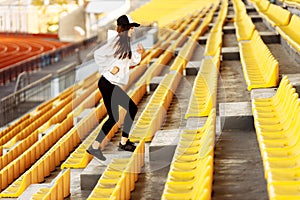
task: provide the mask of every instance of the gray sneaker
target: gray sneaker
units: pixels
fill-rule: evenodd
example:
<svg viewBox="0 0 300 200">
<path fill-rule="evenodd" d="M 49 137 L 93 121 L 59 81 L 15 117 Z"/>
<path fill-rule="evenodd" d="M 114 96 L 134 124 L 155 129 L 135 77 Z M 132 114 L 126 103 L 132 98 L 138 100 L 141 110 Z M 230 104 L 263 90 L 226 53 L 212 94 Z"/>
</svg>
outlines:
<svg viewBox="0 0 300 200">
<path fill-rule="evenodd" d="M 92 144 L 86 151 L 90 154 L 92 155 L 101 161 L 105 161 L 106 160 L 106 156 L 105 158 L 100 148 L 96 149 L 92 148 Z"/>
<path fill-rule="evenodd" d="M 136 148 L 135 144 L 132 142 L 128 140 L 127 141 L 125 145 L 120 144 L 122 143 L 120 141 L 118 149 L 120 151 L 127 151 L 134 152 L 134 151 Z"/>
</svg>

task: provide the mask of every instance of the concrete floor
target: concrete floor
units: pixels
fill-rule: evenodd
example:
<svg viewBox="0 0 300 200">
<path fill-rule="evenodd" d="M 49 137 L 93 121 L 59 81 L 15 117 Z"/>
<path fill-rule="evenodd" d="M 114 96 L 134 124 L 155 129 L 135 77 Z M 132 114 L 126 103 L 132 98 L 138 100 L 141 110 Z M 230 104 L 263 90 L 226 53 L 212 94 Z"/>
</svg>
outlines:
<svg viewBox="0 0 300 200">
<path fill-rule="evenodd" d="M 212 200 L 227 200 L 231 199 L 242 200 L 252 200 L 254 199 L 267 200 L 268 198 L 266 187 L 266 183 L 262 167 L 262 162 L 256 138 L 256 134 L 254 130 L 249 129 L 247 130 L 227 130 L 222 132 L 217 143 L 215 148 L 214 169 L 213 196 L 212 194 Z"/>
</svg>

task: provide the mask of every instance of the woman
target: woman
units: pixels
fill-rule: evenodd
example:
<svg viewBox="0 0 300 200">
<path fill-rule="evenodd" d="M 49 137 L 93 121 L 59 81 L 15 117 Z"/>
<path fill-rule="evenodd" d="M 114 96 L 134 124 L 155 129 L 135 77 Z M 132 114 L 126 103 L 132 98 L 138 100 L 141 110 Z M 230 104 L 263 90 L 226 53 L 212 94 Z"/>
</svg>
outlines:
<svg viewBox="0 0 300 200">
<path fill-rule="evenodd" d="M 106 160 L 102 153 L 100 145 L 102 141 L 119 119 L 119 105 L 123 107 L 127 112 L 125 116 L 121 140 L 119 144 L 118 150 L 131 151 L 132 153 L 135 149 L 134 143 L 130 142 L 128 138 L 131 127 L 135 116 L 137 112 L 137 107 L 131 98 L 119 87 L 128 84 L 129 74 L 129 67 L 136 65 L 140 62 L 142 53 L 144 52 L 144 47 L 139 43 L 136 51 L 132 51 L 130 41 L 130 39 L 134 31 L 134 27 L 139 27 L 140 24 L 133 22 L 130 16 L 126 15 L 122 15 L 117 20 L 117 36 L 110 40 L 100 48 L 95 51 L 94 54 L 95 61 L 99 68 L 102 75 L 98 82 L 98 86 L 103 98 L 106 109 L 109 116 L 108 120 L 104 124 L 94 143 L 86 151 L 100 160 Z"/>
</svg>

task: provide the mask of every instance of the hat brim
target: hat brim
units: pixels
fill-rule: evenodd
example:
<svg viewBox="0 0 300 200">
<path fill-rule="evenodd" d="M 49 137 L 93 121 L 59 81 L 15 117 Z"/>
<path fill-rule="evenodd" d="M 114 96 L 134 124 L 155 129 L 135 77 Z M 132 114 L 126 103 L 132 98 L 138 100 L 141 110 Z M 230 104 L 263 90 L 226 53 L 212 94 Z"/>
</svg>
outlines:
<svg viewBox="0 0 300 200">
<path fill-rule="evenodd" d="M 130 26 L 133 27 L 139 27 L 140 25 L 140 24 L 133 22 L 135 23 L 130 23 Z"/>
</svg>

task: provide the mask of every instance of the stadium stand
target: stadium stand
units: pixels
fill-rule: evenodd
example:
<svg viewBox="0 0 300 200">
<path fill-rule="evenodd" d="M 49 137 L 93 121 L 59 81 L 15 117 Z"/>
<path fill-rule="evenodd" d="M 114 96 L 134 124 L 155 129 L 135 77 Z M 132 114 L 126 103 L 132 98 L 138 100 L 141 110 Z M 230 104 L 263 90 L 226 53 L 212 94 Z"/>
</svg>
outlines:
<svg viewBox="0 0 300 200">
<path fill-rule="evenodd" d="M 256 135 L 263 163 L 264 174 L 267 181 L 269 199 L 298 199 L 300 195 L 298 189 L 298 142 L 300 101 L 299 96 L 288 77 L 279 73 L 279 63 L 263 40 L 248 12 L 249 8 L 240 0 L 218 0 L 204 1 L 181 0 L 177 2 L 152 0 L 131 13 L 133 17 L 146 25 L 156 21 L 162 29 L 158 34 L 158 41 L 143 54 L 141 63 L 138 67 L 131 69 L 130 81 L 124 88 L 138 106 L 144 105 L 131 130 L 130 141 L 139 142 L 135 151 L 130 156 L 122 158 L 113 158 L 105 167 L 93 190 L 84 199 L 134 199 L 132 192 L 141 192 L 140 181 L 147 178 L 140 173 L 148 168 L 147 149 L 158 130 L 162 129 L 174 100 L 175 94 L 183 80 L 184 72 L 192 58 L 197 57 L 202 61 L 197 72 L 192 78 L 193 85 L 190 89 L 191 94 L 186 100 L 187 108 L 182 117 L 185 122 L 197 119 L 206 122 L 199 127 L 188 128 L 178 127 L 180 134 L 173 158 L 163 185 L 161 199 L 217 199 L 213 190 L 215 164 L 221 164 L 228 168 L 238 168 L 232 164 L 228 167 L 225 159 L 217 162 L 215 158 L 220 159 L 220 155 L 215 156 L 215 145 L 217 145 L 217 116 L 220 112 L 218 107 L 219 75 L 224 59 L 222 52 L 224 39 L 223 25 L 229 22 L 227 18 L 229 12 L 234 13 L 232 22 L 240 53 L 240 60 L 247 85 L 244 89 L 248 91 L 260 88 L 276 88 L 276 94 L 269 98 L 254 98 L 251 103 L 254 120 Z M 95 73 L 65 90 L 56 97 L 45 102 L 4 129 L 0 133 L 0 198 L 18 198 L 32 185 L 38 185 L 40 189 L 30 196 L 31 199 L 64 199 L 71 194 L 71 173 L 74 168 L 86 169 L 94 158 L 85 151 L 92 143 L 107 118 L 101 94 L 98 90 L 96 84 L 101 74 Z M 298 31 L 299 17 L 265 0 L 252 0 L 254 8 L 269 23 L 299 52 Z M 101 145 L 104 153 L 109 143 L 113 141 L 123 123 L 124 113 L 121 109 L 119 121 L 107 136 Z M 22 53 L 31 48 L 35 53 L 42 52 L 40 44 L 36 43 L 31 47 L 20 41 Z M 153 92 L 149 91 L 151 80 L 160 75 L 162 79 Z M 195 52 L 200 43 L 199 38 L 206 35 L 206 43 L 200 55 Z M 62 170 L 49 184 L 43 183 L 53 171 Z M 10 46 L 6 51 L 14 52 L 17 47 L 7 41 Z M 232 161 L 239 149 L 229 154 Z M 154 187 L 150 184 L 151 189 L 150 193 L 155 200 Z M 4 52 L 6 48 L 1 44 L 0 51 Z M 238 190 L 240 197 L 246 194 Z M 229 10 L 232 1 L 234 10 Z M 262 193 L 257 199 L 264 199 Z M 223 180 L 227 171 L 223 170 Z M 237 174 L 243 178 L 247 176 L 242 174 Z M 232 139 L 236 137 L 235 133 L 231 135 Z M 45 45 L 44 49 L 52 50 Z M 278 82 L 282 75 L 279 87 Z M 154 8 L 158 12 L 152 12 Z M 58 45 L 54 49 L 62 47 Z"/>
</svg>

